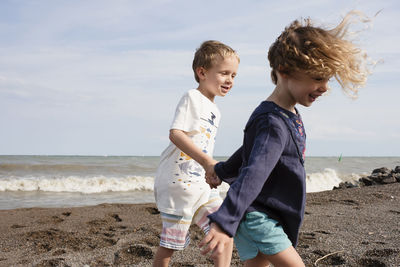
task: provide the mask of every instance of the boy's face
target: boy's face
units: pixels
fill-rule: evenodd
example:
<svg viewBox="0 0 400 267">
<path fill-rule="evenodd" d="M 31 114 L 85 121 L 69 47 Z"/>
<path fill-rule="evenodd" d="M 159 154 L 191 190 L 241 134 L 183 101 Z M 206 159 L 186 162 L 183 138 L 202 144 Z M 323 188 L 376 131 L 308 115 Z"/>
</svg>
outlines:
<svg viewBox="0 0 400 267">
<path fill-rule="evenodd" d="M 225 96 L 230 90 L 234 84 L 234 79 L 237 73 L 239 63 L 237 58 L 234 56 L 230 56 L 219 60 L 209 69 L 200 68 L 197 70 L 200 82 L 199 83 L 199 90 L 207 97 L 213 102 L 215 96 Z"/>
<path fill-rule="evenodd" d="M 298 71 L 285 76 L 287 76 L 287 91 L 289 95 L 295 102 L 307 107 L 311 106 L 314 101 L 328 90 L 328 83 L 329 79 L 320 77 L 314 77 L 302 71 Z"/>
</svg>

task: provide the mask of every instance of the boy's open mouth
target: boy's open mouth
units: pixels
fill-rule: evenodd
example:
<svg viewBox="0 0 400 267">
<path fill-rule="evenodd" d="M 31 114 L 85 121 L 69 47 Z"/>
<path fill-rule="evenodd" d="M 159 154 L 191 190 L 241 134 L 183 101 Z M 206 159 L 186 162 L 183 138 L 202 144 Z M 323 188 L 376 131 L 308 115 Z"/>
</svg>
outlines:
<svg viewBox="0 0 400 267">
<path fill-rule="evenodd" d="M 228 86 L 221 86 L 223 92 L 225 93 L 229 91 L 230 89 L 230 87 Z"/>
</svg>

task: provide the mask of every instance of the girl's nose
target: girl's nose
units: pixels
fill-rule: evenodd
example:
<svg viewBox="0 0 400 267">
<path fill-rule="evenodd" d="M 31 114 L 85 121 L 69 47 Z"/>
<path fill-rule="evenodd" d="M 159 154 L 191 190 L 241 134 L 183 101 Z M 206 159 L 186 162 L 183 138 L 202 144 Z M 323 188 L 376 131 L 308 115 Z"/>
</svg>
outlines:
<svg viewBox="0 0 400 267">
<path fill-rule="evenodd" d="M 327 91 L 329 87 L 328 86 L 328 82 L 323 82 L 325 83 L 321 84 L 318 90 L 321 92 L 326 92 Z"/>
</svg>

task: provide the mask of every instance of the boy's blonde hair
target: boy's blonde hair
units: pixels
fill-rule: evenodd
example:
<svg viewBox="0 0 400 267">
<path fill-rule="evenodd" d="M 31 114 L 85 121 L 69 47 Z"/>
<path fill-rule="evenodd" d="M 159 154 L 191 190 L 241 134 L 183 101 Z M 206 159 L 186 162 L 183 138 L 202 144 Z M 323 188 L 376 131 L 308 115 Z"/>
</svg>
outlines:
<svg viewBox="0 0 400 267">
<path fill-rule="evenodd" d="M 213 40 L 209 40 L 202 43 L 200 47 L 196 50 L 192 65 L 196 81 L 199 82 L 199 78 L 196 72 L 196 68 L 202 67 L 205 69 L 209 69 L 216 64 L 217 60 L 225 59 L 226 57 L 233 56 L 237 58 L 238 62 L 240 62 L 240 59 L 238 55 L 235 50 L 228 46 L 218 41 Z"/>
<path fill-rule="evenodd" d="M 346 39 L 349 34 L 348 30 L 353 18 L 359 18 L 363 22 L 369 21 L 360 12 L 354 11 L 350 11 L 344 18 L 339 25 L 332 29 L 328 30 L 313 26 L 310 19 L 304 19 L 303 25 L 300 21 L 296 20 L 287 27 L 271 46 L 268 53 L 268 58 L 272 69 L 271 74 L 272 81 L 276 84 L 277 80 L 276 71 L 289 74 L 295 71 L 303 70 L 312 77 L 325 78 L 335 77 L 338 82 L 346 93 L 353 96 L 357 96 L 358 88 L 364 85 L 370 72 L 368 68 L 368 59 L 366 54 L 352 42 Z"/>
</svg>

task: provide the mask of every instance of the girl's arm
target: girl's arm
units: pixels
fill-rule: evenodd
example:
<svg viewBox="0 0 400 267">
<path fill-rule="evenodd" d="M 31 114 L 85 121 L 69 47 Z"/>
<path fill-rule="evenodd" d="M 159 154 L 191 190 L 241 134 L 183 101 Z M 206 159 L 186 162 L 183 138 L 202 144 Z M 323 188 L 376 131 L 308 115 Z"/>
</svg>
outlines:
<svg viewBox="0 0 400 267">
<path fill-rule="evenodd" d="M 220 179 L 229 184 L 233 183 L 236 179 L 239 173 L 239 170 L 242 165 L 242 146 L 226 161 L 217 163 L 214 168 L 215 172 Z"/>
<path fill-rule="evenodd" d="M 275 167 L 283 151 L 289 135 L 287 128 L 282 120 L 270 118 L 274 121 L 269 121 L 260 120 L 258 125 L 262 126 L 256 129 L 256 135 L 248 161 L 247 165 L 241 168 L 238 177 L 235 182 L 231 184 L 223 203 L 217 211 L 208 216 L 211 222 L 218 224 L 221 229 L 230 236 L 234 236 L 241 220 L 247 209 L 259 195 L 263 188 L 272 171 Z"/>
</svg>

